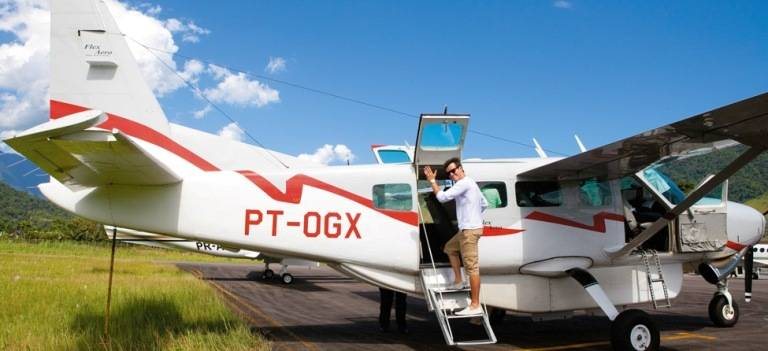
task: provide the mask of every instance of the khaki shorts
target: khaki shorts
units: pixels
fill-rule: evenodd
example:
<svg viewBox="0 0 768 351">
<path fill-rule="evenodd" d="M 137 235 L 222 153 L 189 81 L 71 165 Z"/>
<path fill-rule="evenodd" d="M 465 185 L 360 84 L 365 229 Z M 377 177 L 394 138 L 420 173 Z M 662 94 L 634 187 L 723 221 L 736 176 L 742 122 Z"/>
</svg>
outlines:
<svg viewBox="0 0 768 351">
<path fill-rule="evenodd" d="M 479 274 L 478 249 L 478 242 L 482 234 L 482 228 L 477 229 L 468 229 L 462 230 L 455 234 L 444 246 L 444 252 L 449 255 L 456 255 L 460 252 L 467 275 Z"/>
</svg>

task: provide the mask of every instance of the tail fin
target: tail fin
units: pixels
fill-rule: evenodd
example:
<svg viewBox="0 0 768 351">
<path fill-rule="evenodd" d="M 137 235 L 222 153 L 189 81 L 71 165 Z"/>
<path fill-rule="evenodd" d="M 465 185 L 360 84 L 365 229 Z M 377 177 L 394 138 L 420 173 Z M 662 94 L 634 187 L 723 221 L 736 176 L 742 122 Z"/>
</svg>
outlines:
<svg viewBox="0 0 768 351">
<path fill-rule="evenodd" d="M 98 110 L 127 119 L 153 129 L 161 134 L 168 135 L 169 127 L 166 117 L 154 95 L 143 79 L 138 66 L 127 44 L 125 36 L 121 32 L 103 0 L 57 0 L 51 2 L 51 49 L 50 53 L 51 71 L 50 96 L 51 102 L 51 120 L 84 110 Z"/>
</svg>

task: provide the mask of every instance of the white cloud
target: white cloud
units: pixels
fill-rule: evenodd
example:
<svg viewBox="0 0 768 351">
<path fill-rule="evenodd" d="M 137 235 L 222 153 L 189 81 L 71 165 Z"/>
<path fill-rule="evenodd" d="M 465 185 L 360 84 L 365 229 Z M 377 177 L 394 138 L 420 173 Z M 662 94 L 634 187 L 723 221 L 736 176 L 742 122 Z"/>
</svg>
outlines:
<svg viewBox="0 0 768 351">
<path fill-rule="evenodd" d="M 568 9 L 572 8 L 572 4 L 570 1 L 562 0 L 556 0 L 558 1 L 554 1 L 553 6 L 557 8 L 564 9 Z"/>
<path fill-rule="evenodd" d="M 49 0 L 0 0 L 0 32 L 12 34 L 13 40 L 0 44 L 0 130 L 11 128 L 22 129 L 46 121 L 48 113 L 48 105 L 50 30 L 50 17 Z M 151 53 L 130 39 L 126 40 L 150 88 L 160 96 L 171 92 L 185 85 L 177 76 L 158 61 L 158 57 L 175 70 L 177 69 L 173 56 L 179 50 L 175 44 L 173 34 L 178 34 L 186 41 L 195 41 L 211 31 L 200 27 L 191 21 L 183 22 L 172 18 L 164 20 L 156 18 L 163 9 L 159 6 L 143 3 L 134 8 L 114 0 L 105 0 L 108 6 L 122 32 L 145 45 L 165 51 Z M 204 71 L 204 66 L 198 61 L 188 61 L 180 74 L 186 79 L 196 82 L 196 77 Z M 166 23 L 178 22 L 173 30 L 167 28 Z"/>
<path fill-rule="evenodd" d="M 207 115 L 208 113 L 212 111 L 212 106 L 209 104 L 207 104 L 203 109 L 199 110 L 193 112 L 193 117 L 196 119 L 201 119 Z"/>
<path fill-rule="evenodd" d="M 12 130 L 1 130 L 0 133 L 0 153 L 16 153 L 16 151 L 12 149 L 6 144 L 5 143 L 1 141 L 3 140 L 14 136 L 18 133 L 18 131 Z"/>
<path fill-rule="evenodd" d="M 300 154 L 297 158 L 309 161 L 319 164 L 327 165 L 335 161 L 342 163 L 352 162 L 356 157 L 346 145 L 340 144 L 333 146 L 329 144 L 326 144 L 319 148 L 312 154 Z"/>
<path fill-rule="evenodd" d="M 50 44 L 50 19 L 47 1 L 38 1 L 10 2 L 6 0 L 0 2 L 0 32 L 10 32 L 14 37 L 13 41 L 0 44 L 0 89 L 6 90 L 0 94 L 0 130 L 9 128 L 24 127 L 29 127 L 45 120 L 47 116 L 48 106 L 48 78 L 49 74 L 48 53 Z"/>
<path fill-rule="evenodd" d="M 271 87 L 256 80 L 249 80 L 243 72 L 235 74 L 219 66 L 209 65 L 209 72 L 219 82 L 215 88 L 205 89 L 202 93 L 206 98 L 215 103 L 225 103 L 242 107 L 249 106 L 254 106 L 261 107 L 271 103 L 280 101 L 279 92 Z"/>
<path fill-rule="evenodd" d="M 201 35 L 205 35 L 210 34 L 210 30 L 200 27 L 192 21 L 187 21 L 186 23 L 174 18 L 171 18 L 165 21 L 165 27 L 169 30 L 174 33 L 178 33 L 182 35 L 182 41 L 187 42 L 195 43 L 199 42 Z"/>
<path fill-rule="evenodd" d="M 221 129 L 217 134 L 225 138 L 237 141 L 243 141 L 244 131 L 235 123 L 230 123 Z"/>
<path fill-rule="evenodd" d="M 273 74 L 287 70 L 286 69 L 286 61 L 284 58 L 280 57 L 270 57 L 267 66 L 265 67 L 265 71 L 271 74 Z"/>
</svg>

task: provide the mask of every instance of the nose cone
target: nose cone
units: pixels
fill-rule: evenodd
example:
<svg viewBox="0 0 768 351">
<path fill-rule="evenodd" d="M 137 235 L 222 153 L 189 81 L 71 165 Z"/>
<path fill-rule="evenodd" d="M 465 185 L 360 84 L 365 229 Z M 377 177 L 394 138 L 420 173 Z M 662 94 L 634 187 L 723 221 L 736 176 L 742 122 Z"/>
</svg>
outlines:
<svg viewBox="0 0 768 351">
<path fill-rule="evenodd" d="M 727 231 L 729 240 L 744 245 L 753 245 L 759 242 L 765 232 L 766 220 L 762 214 L 753 208 L 739 203 L 728 202 Z"/>
</svg>

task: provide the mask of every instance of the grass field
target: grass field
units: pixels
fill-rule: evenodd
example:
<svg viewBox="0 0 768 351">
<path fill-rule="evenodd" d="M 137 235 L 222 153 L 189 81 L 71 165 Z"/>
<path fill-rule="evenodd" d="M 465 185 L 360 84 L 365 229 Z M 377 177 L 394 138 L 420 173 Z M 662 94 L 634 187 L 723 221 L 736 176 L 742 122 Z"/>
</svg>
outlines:
<svg viewBox="0 0 768 351">
<path fill-rule="evenodd" d="M 110 344 L 103 336 L 110 249 L 108 243 L 86 244 L 71 242 L 47 242 L 33 243 L 13 241 L 0 238 L 0 338 L 0 350 L 236 350 L 269 349 L 269 344 L 232 313 L 208 285 L 175 267 L 173 262 L 180 260 L 215 260 L 198 254 L 137 247 L 119 247 L 116 255 L 111 315 Z"/>
</svg>

